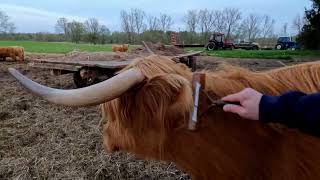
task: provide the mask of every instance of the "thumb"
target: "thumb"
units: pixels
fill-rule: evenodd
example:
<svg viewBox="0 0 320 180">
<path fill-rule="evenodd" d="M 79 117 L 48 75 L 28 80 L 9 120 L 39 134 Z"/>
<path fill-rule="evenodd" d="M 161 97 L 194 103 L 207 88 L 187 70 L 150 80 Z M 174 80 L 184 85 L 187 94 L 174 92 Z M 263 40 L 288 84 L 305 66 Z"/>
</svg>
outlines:
<svg viewBox="0 0 320 180">
<path fill-rule="evenodd" d="M 241 101 L 243 98 L 242 92 L 238 92 L 240 93 L 231 94 L 222 98 L 221 100 L 225 101 L 234 102 L 241 102 Z"/>
<path fill-rule="evenodd" d="M 234 113 L 239 115 L 244 113 L 245 110 L 242 106 L 230 104 L 228 104 L 224 106 L 223 109 L 225 112 L 229 112 Z"/>
</svg>

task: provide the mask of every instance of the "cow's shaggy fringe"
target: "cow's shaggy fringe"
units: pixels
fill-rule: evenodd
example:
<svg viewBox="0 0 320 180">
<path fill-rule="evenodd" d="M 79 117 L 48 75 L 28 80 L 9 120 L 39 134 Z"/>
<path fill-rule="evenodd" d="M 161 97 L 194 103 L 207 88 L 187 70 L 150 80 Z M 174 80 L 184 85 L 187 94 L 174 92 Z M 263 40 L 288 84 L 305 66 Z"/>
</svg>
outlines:
<svg viewBox="0 0 320 180">
<path fill-rule="evenodd" d="M 190 131 L 186 129 L 192 102 L 192 93 L 190 85 L 192 74 L 185 66 L 176 64 L 167 58 L 156 56 L 151 56 L 137 61 L 127 68 L 137 67 L 147 78 L 144 83 L 119 98 L 105 104 L 101 107 L 107 115 L 109 121 L 105 127 L 104 143 L 109 150 L 125 150 L 142 156 L 142 157 L 175 162 L 180 167 L 187 171 L 194 179 L 320 179 L 320 139 L 277 125 L 267 125 L 254 121 L 244 120 L 233 114 L 226 113 L 218 108 L 212 108 L 201 116 L 196 131 Z M 205 90 L 214 98 L 219 98 L 231 93 L 237 92 L 247 87 L 251 87 L 269 95 L 276 95 L 291 90 L 298 90 L 310 93 L 320 91 L 320 63 L 310 63 L 301 65 L 289 67 L 258 73 L 239 68 L 226 65 L 217 72 L 204 71 L 207 77 Z M 207 98 L 201 94 L 199 111 L 200 115 L 210 104 Z"/>
</svg>

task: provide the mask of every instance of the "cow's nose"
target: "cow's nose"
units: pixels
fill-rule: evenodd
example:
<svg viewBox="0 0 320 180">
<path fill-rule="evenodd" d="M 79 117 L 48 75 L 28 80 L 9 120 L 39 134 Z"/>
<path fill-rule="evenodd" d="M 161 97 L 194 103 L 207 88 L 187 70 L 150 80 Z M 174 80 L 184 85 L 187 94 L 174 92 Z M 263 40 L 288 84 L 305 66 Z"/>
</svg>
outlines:
<svg viewBox="0 0 320 180">
<path fill-rule="evenodd" d="M 117 146 L 113 146 L 112 152 L 116 152 L 120 150 L 121 149 Z"/>
<path fill-rule="evenodd" d="M 120 149 L 118 146 L 109 144 L 107 147 L 107 151 L 110 152 L 110 153 L 119 151 Z"/>
</svg>

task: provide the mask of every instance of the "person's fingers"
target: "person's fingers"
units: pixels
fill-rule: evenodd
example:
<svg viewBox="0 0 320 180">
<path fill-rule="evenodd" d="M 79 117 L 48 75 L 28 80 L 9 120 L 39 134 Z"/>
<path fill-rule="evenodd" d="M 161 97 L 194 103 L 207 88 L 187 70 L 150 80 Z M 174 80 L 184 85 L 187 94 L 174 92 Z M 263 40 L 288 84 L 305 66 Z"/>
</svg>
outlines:
<svg viewBox="0 0 320 180">
<path fill-rule="evenodd" d="M 223 109 L 225 112 L 229 112 L 238 114 L 239 115 L 245 114 L 244 113 L 245 109 L 241 106 L 238 105 L 228 104 L 224 106 Z"/>
<path fill-rule="evenodd" d="M 233 94 L 228 95 L 222 98 L 221 100 L 225 101 L 234 102 L 241 102 L 243 99 L 243 95 L 242 90 L 241 92 Z"/>
</svg>

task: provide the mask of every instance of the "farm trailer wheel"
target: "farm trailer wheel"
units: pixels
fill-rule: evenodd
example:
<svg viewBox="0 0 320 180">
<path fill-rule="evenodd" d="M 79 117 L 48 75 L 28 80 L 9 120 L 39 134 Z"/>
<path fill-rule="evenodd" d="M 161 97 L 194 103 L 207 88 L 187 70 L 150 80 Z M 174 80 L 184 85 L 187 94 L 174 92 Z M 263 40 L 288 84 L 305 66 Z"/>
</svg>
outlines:
<svg viewBox="0 0 320 180">
<path fill-rule="evenodd" d="M 74 82 L 76 86 L 76 87 L 80 88 L 90 86 L 110 78 L 113 76 L 114 76 L 114 72 L 107 69 L 92 69 L 82 68 L 82 69 L 76 72 L 74 72 L 73 77 Z"/>
</svg>

